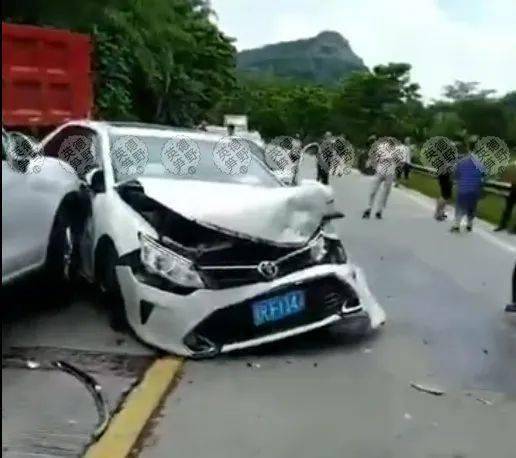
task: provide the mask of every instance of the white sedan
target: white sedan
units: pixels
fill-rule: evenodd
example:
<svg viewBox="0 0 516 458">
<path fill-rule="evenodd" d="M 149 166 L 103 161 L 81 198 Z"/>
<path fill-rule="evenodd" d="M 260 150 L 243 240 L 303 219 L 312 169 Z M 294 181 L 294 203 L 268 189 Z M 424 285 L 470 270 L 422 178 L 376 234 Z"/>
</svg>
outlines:
<svg viewBox="0 0 516 458">
<path fill-rule="evenodd" d="M 258 158 L 252 149 L 260 147 L 251 141 L 197 131 L 181 130 L 157 126 L 80 121 L 66 124 L 42 141 L 45 153 L 67 158 L 87 182 L 88 205 L 81 242 L 82 271 L 85 276 L 99 284 L 107 296 L 118 324 L 126 321 L 141 339 L 161 349 L 187 356 L 202 357 L 258 345 L 334 324 L 352 318 L 361 317 L 374 329 L 385 322 L 385 314 L 367 287 L 362 271 L 348 262 L 345 250 L 330 224 L 336 214 L 330 188 L 315 183 L 292 187 L 285 187 Z M 71 138 L 83 137 L 93 146 L 86 161 L 68 148 Z"/>
<path fill-rule="evenodd" d="M 78 227 L 76 207 L 78 202 L 80 182 L 74 172 L 68 165 L 54 158 L 44 158 L 38 154 L 37 145 L 30 139 L 19 133 L 8 133 L 3 130 L 2 137 L 2 284 L 6 285 L 33 272 L 45 269 L 54 287 L 69 280 L 74 266 L 74 236 Z"/>
</svg>

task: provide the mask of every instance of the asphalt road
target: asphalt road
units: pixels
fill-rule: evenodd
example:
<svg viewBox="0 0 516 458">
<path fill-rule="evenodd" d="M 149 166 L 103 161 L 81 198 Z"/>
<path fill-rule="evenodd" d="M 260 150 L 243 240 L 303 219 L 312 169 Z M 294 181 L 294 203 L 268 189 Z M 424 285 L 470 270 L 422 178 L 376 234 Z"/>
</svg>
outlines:
<svg viewBox="0 0 516 458">
<path fill-rule="evenodd" d="M 153 350 L 139 344 L 129 336 L 115 332 L 109 327 L 107 313 L 97 302 L 95 294 L 87 289 L 79 291 L 71 303 L 60 307 L 51 304 L 38 287 L 38 283 L 28 279 L 14 288 L 2 289 L 2 456 L 7 458 L 38 457 L 76 457 L 81 455 L 90 442 L 100 419 L 95 403 L 85 384 L 69 374 L 55 369 L 50 363 L 61 359 L 92 376 L 101 387 L 108 412 L 114 413 L 127 392 L 140 378 L 154 358 Z"/>
<path fill-rule="evenodd" d="M 337 328 L 330 334 L 304 336 L 249 353 L 223 356 L 214 360 L 186 363 L 182 380 L 166 401 L 142 445 L 141 456 L 145 458 L 169 458 L 328 457 L 387 458 L 452 457 L 513 458 L 516 448 L 516 318 L 505 315 L 502 310 L 509 298 L 512 271 L 516 257 L 516 241 L 508 235 L 492 236 L 486 224 L 479 224 L 472 234 L 449 234 L 449 223 L 437 223 L 431 217 L 431 202 L 405 190 L 394 188 L 384 221 L 362 220 L 360 216 L 367 200 L 369 178 L 353 174 L 336 180 L 333 185 L 339 205 L 347 216 L 336 225 L 353 260 L 365 269 L 371 288 L 387 311 L 388 323 L 379 333 L 356 341 Z M 440 388 L 445 394 L 437 396 L 413 389 L 411 382 Z"/>
</svg>

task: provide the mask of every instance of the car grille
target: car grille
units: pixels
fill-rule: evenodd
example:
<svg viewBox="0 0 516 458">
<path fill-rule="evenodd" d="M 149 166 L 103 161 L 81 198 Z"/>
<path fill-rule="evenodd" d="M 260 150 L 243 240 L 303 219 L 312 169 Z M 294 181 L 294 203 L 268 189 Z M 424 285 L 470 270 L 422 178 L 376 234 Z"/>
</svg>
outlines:
<svg viewBox="0 0 516 458">
<path fill-rule="evenodd" d="M 257 267 L 260 262 L 266 260 L 274 261 L 286 256 L 288 257 L 277 263 L 278 272 L 275 278 L 279 278 L 300 270 L 316 265 L 312 257 L 309 249 L 294 249 L 273 247 L 262 245 L 257 248 L 256 246 L 249 250 L 242 250 L 238 252 L 224 253 L 224 257 L 218 252 L 218 259 L 224 259 L 223 263 L 219 262 L 211 262 L 201 259 L 198 266 L 203 273 L 203 278 L 207 286 L 212 289 L 221 289 L 268 281 L 258 272 Z M 327 257 L 318 263 L 335 263 L 335 251 L 340 242 L 337 243 L 328 239 L 326 241 Z"/>
<path fill-rule="evenodd" d="M 359 306 L 359 300 L 353 288 L 345 282 L 340 280 L 333 276 L 327 276 L 303 282 L 283 286 L 267 293 L 216 311 L 196 327 L 193 333 L 209 340 L 218 346 L 245 341 L 294 328 L 316 322 L 340 312 L 344 302 L 348 308 Z M 287 293 L 294 289 L 304 289 L 306 297 L 306 308 L 301 313 L 283 318 L 283 319 L 256 327 L 253 322 L 252 303 Z"/>
<path fill-rule="evenodd" d="M 230 265 L 226 267 L 211 269 L 205 272 L 205 281 L 212 289 L 221 289 L 240 286 L 255 283 L 267 281 L 258 271 L 256 267 L 262 260 L 271 259 L 264 256 L 260 259 L 255 261 L 255 265 L 248 268 L 236 268 Z M 315 265 L 310 255 L 310 251 L 307 250 L 278 264 L 278 273 L 275 278 L 279 278 L 294 272 Z"/>
</svg>

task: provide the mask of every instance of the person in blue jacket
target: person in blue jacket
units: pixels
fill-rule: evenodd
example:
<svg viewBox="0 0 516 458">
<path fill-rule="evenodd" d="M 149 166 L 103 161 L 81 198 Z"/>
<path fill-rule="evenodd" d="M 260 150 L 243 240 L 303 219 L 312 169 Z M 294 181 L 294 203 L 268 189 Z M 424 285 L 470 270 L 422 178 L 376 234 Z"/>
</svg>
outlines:
<svg viewBox="0 0 516 458">
<path fill-rule="evenodd" d="M 466 228 L 468 232 L 472 232 L 473 223 L 476 213 L 478 202 L 481 196 L 485 175 L 485 169 L 481 162 L 473 153 L 469 152 L 457 165 L 455 175 L 457 186 L 457 193 L 455 213 L 455 221 L 451 229 L 452 232 L 460 232 L 460 228 L 462 220 L 466 216 L 467 220 L 467 224 Z"/>
</svg>

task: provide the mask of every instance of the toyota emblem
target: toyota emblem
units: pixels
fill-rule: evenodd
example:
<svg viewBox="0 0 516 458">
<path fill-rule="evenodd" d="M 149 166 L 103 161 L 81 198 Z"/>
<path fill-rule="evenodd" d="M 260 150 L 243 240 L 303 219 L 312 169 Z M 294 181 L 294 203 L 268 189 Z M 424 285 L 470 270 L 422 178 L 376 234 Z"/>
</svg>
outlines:
<svg viewBox="0 0 516 458">
<path fill-rule="evenodd" d="M 270 280 L 274 279 L 277 276 L 278 272 L 278 266 L 272 261 L 263 261 L 261 262 L 260 262 L 257 268 L 258 271 L 265 279 Z"/>
</svg>

